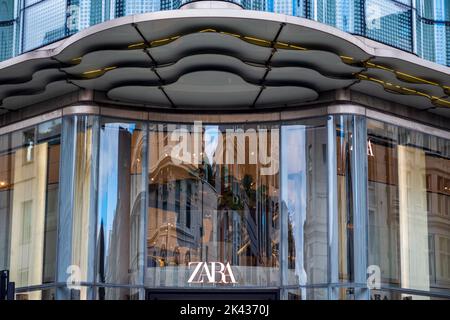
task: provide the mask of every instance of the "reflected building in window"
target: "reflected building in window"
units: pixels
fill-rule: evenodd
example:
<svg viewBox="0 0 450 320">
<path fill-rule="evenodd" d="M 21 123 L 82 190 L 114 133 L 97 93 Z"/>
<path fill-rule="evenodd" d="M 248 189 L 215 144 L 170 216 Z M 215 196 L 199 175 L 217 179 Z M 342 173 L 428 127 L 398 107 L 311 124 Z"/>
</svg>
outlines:
<svg viewBox="0 0 450 320">
<path fill-rule="evenodd" d="M 399 299 L 412 300 L 450 299 L 450 72 L 447 67 L 423 60 L 411 51 L 444 64 L 448 36 L 442 11 L 449 1 L 370 0 L 362 1 L 231 1 L 184 5 L 189 1 L 91 0 L 22 0 L 18 18 L 11 15 L 11 0 L 0 0 L 0 37 L 9 37 L 4 26 L 13 26 L 13 43 L 0 46 L 0 55 L 10 46 L 22 56 L 0 62 L 0 270 L 8 270 L 18 300 L 37 300 L 254 299 L 341 300 Z"/>
</svg>

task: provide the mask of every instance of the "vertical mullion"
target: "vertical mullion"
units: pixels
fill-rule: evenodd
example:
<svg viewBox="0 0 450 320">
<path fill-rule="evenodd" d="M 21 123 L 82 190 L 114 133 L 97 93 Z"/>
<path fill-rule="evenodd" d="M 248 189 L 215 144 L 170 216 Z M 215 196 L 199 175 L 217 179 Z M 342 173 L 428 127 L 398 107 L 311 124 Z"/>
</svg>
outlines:
<svg viewBox="0 0 450 320">
<path fill-rule="evenodd" d="M 61 153 L 60 162 L 60 181 L 59 204 L 58 216 L 57 239 L 57 255 L 56 278 L 58 283 L 65 283 L 67 279 L 66 269 L 71 263 L 72 241 L 72 230 L 73 210 L 74 188 L 75 166 L 76 140 L 76 134 L 78 117 L 64 117 L 62 121 Z M 65 286 L 57 287 L 56 296 L 57 299 L 70 299 L 70 294 L 68 290 Z"/>
<path fill-rule="evenodd" d="M 88 261 L 92 261 L 92 266 L 88 262 L 88 272 L 87 281 L 97 284 L 98 257 L 97 252 L 97 229 L 98 197 L 99 173 L 100 167 L 99 163 L 100 135 L 100 116 L 96 116 L 93 118 L 92 131 L 92 162 L 90 190 L 89 220 L 90 230 L 88 237 Z M 88 298 L 95 301 L 95 291 L 97 287 L 95 286 L 88 290 Z M 89 239 L 91 234 L 93 234 L 93 239 Z"/>
<path fill-rule="evenodd" d="M 285 144 L 283 140 L 283 130 L 284 126 L 280 124 L 279 144 L 280 148 L 279 152 L 280 156 L 279 166 L 280 192 L 280 234 L 280 266 L 281 270 L 280 275 L 281 286 L 283 289 L 281 292 L 281 299 L 283 300 L 288 298 L 287 290 L 284 290 L 284 288 L 288 283 L 287 279 L 288 269 L 287 257 L 288 249 L 288 218 L 287 211 L 285 207 L 282 203 L 287 198 L 284 193 L 288 191 L 283 188 L 284 177 L 287 176 L 284 174 L 285 166 L 283 165 Z"/>
<path fill-rule="evenodd" d="M 141 280 L 141 284 L 145 288 L 145 284 L 147 265 L 147 249 L 146 238 L 148 219 L 147 214 L 148 202 L 148 169 L 149 165 L 148 162 L 150 158 L 149 155 L 149 138 L 150 126 L 148 122 L 143 125 L 143 142 L 142 177 L 142 189 L 144 193 L 143 198 L 143 203 L 141 209 L 141 214 L 140 221 L 141 219 L 140 235 L 139 235 L 142 247 L 142 259 Z M 139 296 L 140 300 L 146 299 L 145 293 L 145 289 L 142 289 L 141 288 Z"/>
<path fill-rule="evenodd" d="M 330 284 L 337 283 L 339 280 L 338 274 L 339 270 L 338 239 L 338 227 L 337 190 L 337 167 L 336 144 L 336 131 L 335 116 L 329 116 L 327 122 L 328 147 L 327 152 L 328 159 L 327 163 L 328 169 L 328 251 L 328 281 Z M 337 299 L 336 289 L 329 287 L 328 293 L 328 297 L 331 301 Z"/>
<path fill-rule="evenodd" d="M 351 262 L 354 264 L 354 280 L 356 284 L 361 285 L 366 284 L 367 272 L 367 220 L 368 213 L 367 196 L 367 140 L 366 121 L 365 117 L 357 116 L 353 116 L 353 139 L 352 143 L 353 149 L 351 162 L 352 166 L 352 173 L 353 197 L 353 213 L 354 231 L 353 235 L 354 251 L 354 261 Z M 355 289 L 355 299 L 368 299 L 368 289 Z"/>
</svg>

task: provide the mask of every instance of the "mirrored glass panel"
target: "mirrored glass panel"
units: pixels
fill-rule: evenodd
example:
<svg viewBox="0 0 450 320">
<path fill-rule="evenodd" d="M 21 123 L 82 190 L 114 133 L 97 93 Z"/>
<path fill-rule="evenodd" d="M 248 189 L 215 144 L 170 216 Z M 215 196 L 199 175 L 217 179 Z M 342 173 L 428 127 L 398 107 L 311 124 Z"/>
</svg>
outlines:
<svg viewBox="0 0 450 320">
<path fill-rule="evenodd" d="M 326 283 L 328 279 L 327 211 L 328 190 L 327 175 L 327 136 L 326 119 L 318 119 L 299 122 L 283 125 L 281 132 L 281 182 L 283 221 L 287 226 L 285 235 L 281 242 L 287 247 L 286 274 L 285 284 L 294 285 L 300 285 Z"/>
<path fill-rule="evenodd" d="M 369 264 L 380 267 L 382 285 L 427 291 L 448 292 L 450 288 L 450 141 L 444 139 L 373 120 L 368 120 L 368 166 L 369 216 Z"/>
<path fill-rule="evenodd" d="M 254 285 L 275 286 L 279 284 L 280 278 L 279 268 L 280 218 L 279 193 L 279 127 L 268 125 L 204 125 L 196 123 L 192 125 L 155 124 L 150 127 L 149 139 L 147 261 L 146 285 L 157 287 L 172 286 L 250 286 Z"/>
<path fill-rule="evenodd" d="M 57 216 L 59 184 L 60 134 L 61 120 L 54 120 L 0 137 L 0 263 L 0 267 L 10 269 L 10 281 L 14 281 L 17 287 L 26 287 L 55 281 Z"/>
<path fill-rule="evenodd" d="M 142 165 L 145 155 L 144 151 L 146 146 L 144 141 L 145 131 L 142 124 L 122 122 L 115 120 L 103 119 L 100 128 L 99 166 L 98 206 L 97 229 L 97 281 L 101 283 L 120 284 L 133 284 L 142 283 L 143 255 L 143 239 L 142 235 L 143 221 L 143 215 L 145 208 L 145 186 L 143 182 Z M 98 288 L 98 299 L 105 299 L 114 298 L 117 294 L 122 295 L 119 290 L 105 290 L 105 288 Z"/>
</svg>

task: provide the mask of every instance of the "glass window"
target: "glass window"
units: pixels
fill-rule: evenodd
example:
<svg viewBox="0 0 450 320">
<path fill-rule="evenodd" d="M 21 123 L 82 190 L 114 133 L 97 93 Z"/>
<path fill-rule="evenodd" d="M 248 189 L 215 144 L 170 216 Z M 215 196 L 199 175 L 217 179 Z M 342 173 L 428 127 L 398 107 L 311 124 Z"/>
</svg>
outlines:
<svg viewBox="0 0 450 320">
<path fill-rule="evenodd" d="M 66 20 L 66 0 L 45 0 L 24 9 L 23 20 L 23 51 L 28 51 L 63 38 L 66 34 L 66 28 L 65 24 Z"/>
<path fill-rule="evenodd" d="M 97 300 L 139 300 L 139 291 L 141 291 L 137 288 L 130 288 L 122 287 L 124 288 L 108 287 L 98 287 L 96 291 L 97 291 L 97 294 L 95 298 Z"/>
<path fill-rule="evenodd" d="M 412 10 L 410 6 L 410 0 L 403 1 L 403 4 L 399 1 L 381 0 L 367 0 L 365 3 L 365 26 L 366 24 L 365 36 L 389 45 L 405 50 L 412 51 Z"/>
<path fill-rule="evenodd" d="M 61 186 L 60 211 L 58 235 L 58 281 L 63 283 L 69 282 L 93 282 L 95 271 L 94 267 L 95 257 L 95 242 L 97 198 L 98 150 L 99 118 L 95 116 L 80 116 L 63 117 L 63 145 L 61 166 L 64 173 L 61 177 Z M 88 299 L 93 297 L 90 287 L 68 288 L 64 286 L 57 289 L 58 299 Z"/>
<path fill-rule="evenodd" d="M 388 290 L 371 290 L 370 300 L 449 300 L 449 298 L 442 297 L 440 296 L 432 296 L 412 294 L 407 292 Z"/>
<path fill-rule="evenodd" d="M 368 120 L 368 138 L 372 146 L 373 154 L 368 156 L 369 174 L 368 178 L 369 190 L 369 205 L 371 214 L 370 225 L 370 237 L 369 264 L 378 265 L 381 270 L 382 284 L 417 290 L 431 291 L 448 290 L 450 286 L 449 260 L 450 248 L 448 240 L 450 236 L 450 218 L 442 213 L 446 210 L 442 204 L 447 202 L 450 195 L 448 183 L 450 175 L 450 141 L 411 130 L 373 120 Z"/>
<path fill-rule="evenodd" d="M 293 285 L 300 285 L 326 283 L 328 279 L 327 211 L 328 188 L 327 177 L 327 136 L 326 119 L 321 120 L 305 121 L 282 126 L 281 138 L 281 193 L 282 207 L 287 224 L 287 239 L 283 239 L 283 243 L 287 243 L 287 275 L 286 284 Z"/>
<path fill-rule="evenodd" d="M 97 231 L 97 240 L 98 262 L 97 279 L 99 283 L 132 284 L 142 283 L 143 255 L 142 221 L 145 204 L 145 191 L 142 173 L 142 165 L 145 147 L 144 138 L 144 131 L 141 124 L 120 122 L 114 120 L 102 119 L 100 134 L 98 204 Z M 101 287 L 98 291 L 98 299 L 111 299 L 122 292 L 119 290 L 105 290 Z M 111 297 L 107 295 L 111 293 Z"/>
<path fill-rule="evenodd" d="M 16 287 L 23 287 L 42 284 L 55 281 L 57 208 L 59 185 L 60 133 L 60 120 L 54 120 L 28 129 L 11 133 L 0 137 L 0 222 L 0 268 L 10 269 L 10 280 L 16 282 Z"/>
<path fill-rule="evenodd" d="M 151 126 L 149 136 L 149 163 L 148 176 L 149 184 L 147 250 L 148 254 L 146 284 L 154 287 L 175 286 L 218 285 L 232 284 L 241 285 L 262 285 L 273 286 L 279 283 L 279 162 L 279 126 L 247 125 L 202 125 L 197 123 L 193 125 L 156 124 Z M 216 268 L 213 279 L 204 276 L 205 268 Z M 184 264 L 178 264 L 180 257 L 184 257 Z"/>
<path fill-rule="evenodd" d="M 42 290 L 37 290 L 26 292 L 17 292 L 15 295 L 15 300 L 55 300 L 56 295 L 55 294 L 55 290 L 54 288 L 51 288 Z"/>
<path fill-rule="evenodd" d="M 302 288 L 285 290 L 285 299 L 288 300 L 328 300 L 328 289 L 326 288 L 303 287 L 302 287 L 300 287 Z"/>
<path fill-rule="evenodd" d="M 337 219 L 338 249 L 338 277 L 340 281 L 347 282 L 354 282 L 354 271 L 354 223 L 353 192 L 353 186 L 352 174 L 355 169 L 352 164 L 354 125 L 354 116 L 343 115 L 341 116 L 336 116 L 336 143 L 337 171 L 337 183 L 338 215 Z"/>
</svg>

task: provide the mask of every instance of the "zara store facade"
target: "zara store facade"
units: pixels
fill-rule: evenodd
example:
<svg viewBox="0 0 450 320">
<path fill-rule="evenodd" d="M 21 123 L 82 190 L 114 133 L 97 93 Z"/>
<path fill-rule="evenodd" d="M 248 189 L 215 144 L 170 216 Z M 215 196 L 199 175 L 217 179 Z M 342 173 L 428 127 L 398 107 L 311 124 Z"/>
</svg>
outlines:
<svg viewBox="0 0 450 320">
<path fill-rule="evenodd" d="M 0 269 L 10 270 L 10 279 L 16 283 L 16 299 L 128 299 L 232 297 L 274 299 L 450 299 L 450 102 L 447 97 L 450 69 L 302 18 L 228 8 L 213 3 L 210 7 L 124 17 L 89 28 L 65 40 L 0 63 L 2 106 L 0 134 Z"/>
</svg>

